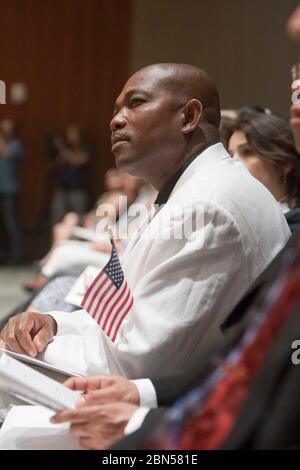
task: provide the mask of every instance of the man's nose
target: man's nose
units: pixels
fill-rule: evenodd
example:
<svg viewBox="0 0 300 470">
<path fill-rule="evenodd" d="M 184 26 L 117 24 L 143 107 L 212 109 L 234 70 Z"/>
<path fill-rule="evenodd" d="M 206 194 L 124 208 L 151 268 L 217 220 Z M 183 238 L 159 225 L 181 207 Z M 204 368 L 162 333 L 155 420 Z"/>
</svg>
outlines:
<svg viewBox="0 0 300 470">
<path fill-rule="evenodd" d="M 110 126 L 111 131 L 114 132 L 123 128 L 124 128 L 127 122 L 127 118 L 124 115 L 124 114 L 119 113 L 115 115 L 111 121 Z"/>
</svg>

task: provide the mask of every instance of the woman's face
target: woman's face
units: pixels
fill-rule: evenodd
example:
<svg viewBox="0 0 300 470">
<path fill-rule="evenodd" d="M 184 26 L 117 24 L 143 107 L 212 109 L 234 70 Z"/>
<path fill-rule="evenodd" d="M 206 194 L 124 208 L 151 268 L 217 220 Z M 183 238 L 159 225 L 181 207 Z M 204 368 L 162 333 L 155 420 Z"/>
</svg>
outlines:
<svg viewBox="0 0 300 470">
<path fill-rule="evenodd" d="M 245 165 L 252 175 L 268 188 L 269 190 L 277 200 L 281 199 L 284 196 L 285 190 L 279 169 L 274 165 L 266 160 L 251 147 L 247 141 L 245 133 L 241 130 L 237 130 L 232 135 L 229 141 L 228 149 L 233 159 L 241 161 Z"/>
</svg>

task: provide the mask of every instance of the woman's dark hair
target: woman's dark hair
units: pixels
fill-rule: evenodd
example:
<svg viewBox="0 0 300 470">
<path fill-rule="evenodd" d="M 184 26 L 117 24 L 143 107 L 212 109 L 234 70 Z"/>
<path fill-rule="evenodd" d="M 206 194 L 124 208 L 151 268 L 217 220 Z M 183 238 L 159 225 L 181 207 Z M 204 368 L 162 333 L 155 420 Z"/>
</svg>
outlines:
<svg viewBox="0 0 300 470">
<path fill-rule="evenodd" d="M 244 132 L 249 144 L 257 154 L 270 163 L 277 167 L 281 175 L 282 180 L 286 188 L 286 195 L 285 200 L 290 207 L 300 207 L 300 156 L 297 152 L 294 143 L 292 131 L 288 122 L 280 117 L 273 114 L 256 113 L 237 121 L 231 130 L 230 138 L 235 131 L 239 130 Z M 292 167 L 288 174 L 283 170 L 286 163 L 290 163 Z"/>
</svg>

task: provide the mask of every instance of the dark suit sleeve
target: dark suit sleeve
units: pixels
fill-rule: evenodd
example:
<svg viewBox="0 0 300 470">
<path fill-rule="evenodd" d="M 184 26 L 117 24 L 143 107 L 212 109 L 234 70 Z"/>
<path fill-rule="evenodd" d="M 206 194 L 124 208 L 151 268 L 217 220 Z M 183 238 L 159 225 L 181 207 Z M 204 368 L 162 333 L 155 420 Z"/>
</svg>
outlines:
<svg viewBox="0 0 300 470">
<path fill-rule="evenodd" d="M 298 242 L 300 235 L 300 226 L 290 238 L 287 243 L 255 281 L 248 290 L 234 309 L 230 313 L 221 326 L 223 332 L 235 325 L 242 320 L 247 315 L 248 307 L 253 304 L 253 300 L 258 301 L 259 296 L 263 296 L 265 287 L 268 287 L 268 283 L 272 281 L 274 277 L 278 272 L 282 264 L 282 260 L 287 250 L 292 247 L 295 247 Z"/>
<path fill-rule="evenodd" d="M 223 445 L 223 449 L 284 449 L 290 447 L 296 448 L 300 441 L 300 410 L 295 399 L 299 394 L 300 382 L 300 365 L 294 365 L 291 360 L 292 350 L 291 346 L 294 339 L 300 337 L 300 306 L 298 305 L 287 324 L 283 327 L 268 353 L 263 365 L 250 388 L 246 399 L 239 413 L 232 431 Z"/>
<path fill-rule="evenodd" d="M 217 357 L 213 353 L 217 350 L 223 353 L 225 350 L 226 345 L 222 338 L 219 343 L 220 349 L 217 344 L 212 348 L 209 349 L 199 357 L 185 370 L 180 370 L 157 377 L 150 377 L 156 391 L 158 406 L 169 406 L 175 402 L 179 397 L 186 393 L 207 377 L 215 367 L 214 361 Z"/>
<path fill-rule="evenodd" d="M 145 449 L 145 442 L 147 437 L 156 425 L 160 423 L 166 410 L 165 408 L 157 408 L 159 409 L 152 410 L 148 413 L 141 428 L 135 432 L 127 436 L 120 441 L 114 444 L 111 450 L 126 450 Z"/>
</svg>

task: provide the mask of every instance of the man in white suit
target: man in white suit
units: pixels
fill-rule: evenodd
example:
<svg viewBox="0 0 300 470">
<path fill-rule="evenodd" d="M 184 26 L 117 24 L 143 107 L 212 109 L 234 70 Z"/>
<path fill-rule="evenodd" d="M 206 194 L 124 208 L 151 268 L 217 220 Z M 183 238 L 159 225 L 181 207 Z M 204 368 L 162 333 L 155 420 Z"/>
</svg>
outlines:
<svg viewBox="0 0 300 470">
<path fill-rule="evenodd" d="M 147 179 L 159 192 L 158 201 L 159 209 L 152 213 L 152 219 L 144 222 L 130 243 L 124 256 L 123 268 L 134 298 L 134 306 L 123 322 L 114 343 L 86 312 L 81 310 L 73 313 L 53 312 L 49 314 L 23 313 L 12 318 L 2 331 L 1 338 L 10 349 L 35 356 L 40 353 L 47 362 L 85 375 L 101 373 L 116 373 L 131 378 L 147 377 L 166 370 L 184 368 L 187 361 L 218 340 L 220 324 L 246 290 L 286 242 L 289 230 L 275 200 L 265 187 L 252 177 L 242 164 L 233 161 L 220 143 L 218 130 L 220 118 L 218 93 L 215 84 L 205 72 L 191 65 L 177 64 L 158 64 L 141 69 L 128 80 L 117 100 L 111 125 L 112 151 L 115 157 L 117 167 L 133 175 Z"/>
</svg>

